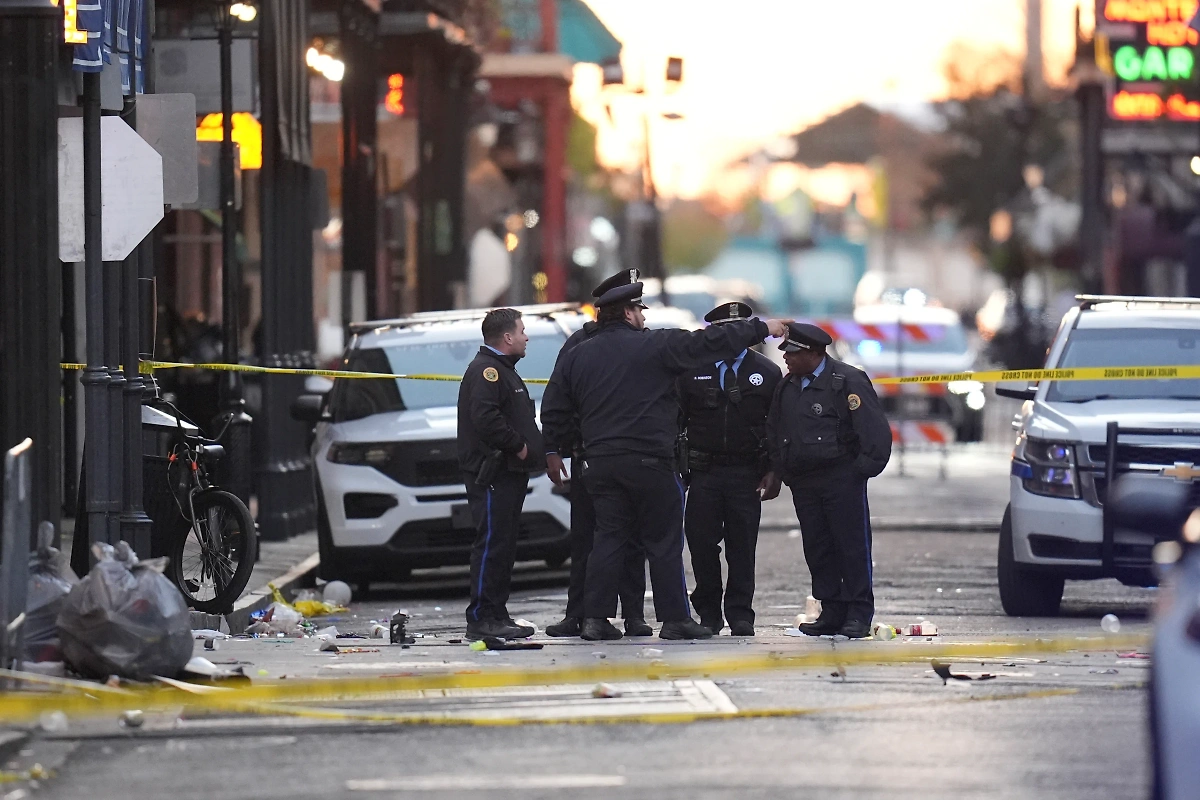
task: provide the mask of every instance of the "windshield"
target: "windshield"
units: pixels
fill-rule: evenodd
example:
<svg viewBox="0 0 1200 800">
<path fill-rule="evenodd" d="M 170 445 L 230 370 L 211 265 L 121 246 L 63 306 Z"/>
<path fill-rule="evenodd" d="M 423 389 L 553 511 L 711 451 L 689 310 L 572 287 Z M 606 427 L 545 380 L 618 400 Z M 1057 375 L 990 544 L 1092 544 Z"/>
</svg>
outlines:
<svg viewBox="0 0 1200 800">
<path fill-rule="evenodd" d="M 969 349 L 963 326 L 956 325 L 920 324 L 907 327 L 903 341 L 903 352 L 915 354 L 965 354 Z M 861 356 L 868 357 L 897 352 L 896 325 L 878 324 L 873 326 L 885 335 L 879 339 L 868 338 L 858 342 L 855 348 Z"/>
<path fill-rule="evenodd" d="M 1200 363 L 1200 331 L 1172 329 L 1077 329 L 1070 336 L 1058 367 L 1190 366 Z M 1099 399 L 1200 399 L 1200 379 L 1162 379 L 1158 380 L 1083 381 L 1071 382 L 1058 381 L 1051 383 L 1046 397 L 1047 401 L 1084 402 Z"/>
<path fill-rule="evenodd" d="M 458 404 L 459 381 L 339 379 L 335 381 L 331 403 L 334 421 L 357 419 L 379 413 L 440 407 L 454 407 Z M 462 375 L 479 350 L 479 341 L 422 342 L 379 348 L 361 348 L 351 352 L 346 365 L 346 370 L 406 374 Z M 530 336 L 526 356 L 516 364 L 518 372 L 526 378 L 548 378 L 565 339 L 561 334 Z M 529 383 L 528 390 L 533 399 L 540 400 L 545 388 L 545 384 Z"/>
</svg>

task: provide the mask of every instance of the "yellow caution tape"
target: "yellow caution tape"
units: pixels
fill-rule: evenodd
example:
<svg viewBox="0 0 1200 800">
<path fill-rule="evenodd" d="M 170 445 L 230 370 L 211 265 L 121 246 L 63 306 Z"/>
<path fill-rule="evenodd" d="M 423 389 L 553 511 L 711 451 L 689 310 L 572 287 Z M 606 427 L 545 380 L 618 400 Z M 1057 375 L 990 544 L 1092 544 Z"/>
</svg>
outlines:
<svg viewBox="0 0 1200 800">
<path fill-rule="evenodd" d="M 453 688 L 494 688 L 553 684 L 696 678 L 832 666 L 879 665 L 988 658 L 1010 658 L 1021 655 L 1106 650 L 1130 650 L 1146 645 L 1147 639 L 1141 636 L 1113 636 L 1089 638 L 1025 639 L 1007 642 L 944 644 L 887 644 L 879 647 L 870 643 L 791 654 L 776 653 L 680 662 L 634 660 L 584 666 L 529 669 L 505 669 L 388 677 L 302 680 L 266 683 L 196 695 L 172 687 L 154 687 L 121 694 L 94 694 L 74 687 L 53 695 L 16 693 L 0 694 L 0 720 L 27 720 L 49 711 L 83 715 L 102 714 L 137 708 L 147 711 L 186 707 L 234 711 L 259 703 L 338 701 L 376 697 L 390 693 Z"/>
<path fill-rule="evenodd" d="M 874 378 L 873 383 L 877 385 L 920 384 L 937 384 L 964 381 L 974 381 L 984 383 L 1012 382 L 1122 380 L 1164 380 L 1200 378 L 1200 365 L 1177 366 L 1113 367 L 1096 367 L 1052 369 L 1006 370 L 930 374 Z M 146 361 L 141 363 L 140 372 L 147 373 L 161 369 L 194 369 L 265 374 L 317 376 L 339 379 L 391 379 L 445 381 L 461 381 L 461 376 L 445 374 L 406 374 L 366 372 L 342 370 L 269 367 L 241 364 Z M 62 369 L 78 370 L 86 368 L 84 364 L 62 363 Z M 548 378 L 525 378 L 526 383 L 547 384 Z"/>
</svg>

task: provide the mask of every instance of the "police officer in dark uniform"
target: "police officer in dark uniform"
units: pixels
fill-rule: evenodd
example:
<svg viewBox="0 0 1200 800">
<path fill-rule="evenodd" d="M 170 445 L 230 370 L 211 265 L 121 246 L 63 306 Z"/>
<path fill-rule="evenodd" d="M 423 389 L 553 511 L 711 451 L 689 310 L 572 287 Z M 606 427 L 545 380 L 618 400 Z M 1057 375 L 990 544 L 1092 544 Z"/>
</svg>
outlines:
<svg viewBox="0 0 1200 800">
<path fill-rule="evenodd" d="M 775 389 L 783 376 L 779 367 L 760 353 L 748 349 L 728 359 L 711 363 L 678 379 L 683 428 L 687 437 L 690 480 L 685 513 L 685 530 L 696 581 L 691 598 L 702 624 L 716 634 L 723 628 L 722 605 L 733 636 L 754 636 L 752 599 L 754 591 L 755 555 L 762 501 L 779 495 L 779 482 L 769 468 L 765 436 L 766 418 Z M 705 321 L 718 326 L 754 316 L 750 305 L 732 301 L 716 307 L 705 316 Z M 724 541 L 729 577 L 723 593 L 720 542 Z"/>
<path fill-rule="evenodd" d="M 882 472 L 891 455 L 891 430 L 869 378 L 860 370 L 825 354 L 832 338 L 817 326 L 793 322 L 781 347 L 789 371 L 777 387 L 767 419 L 767 436 L 772 466 L 790 488 L 803 539 L 805 557 L 812 576 L 812 593 L 823 605 L 817 621 L 800 625 L 800 631 L 813 636 L 841 634 L 854 639 L 868 636 L 874 609 L 870 523 L 866 481 Z"/>
<path fill-rule="evenodd" d="M 664 639 L 709 638 L 712 632 L 692 620 L 682 559 L 684 490 L 677 471 L 674 449 L 679 430 L 675 379 L 686 371 L 734 356 L 769 335 L 782 335 L 787 329 L 782 321 L 741 320 L 693 332 L 645 329 L 640 282 L 610 290 L 597 300 L 599 331 L 564 356 L 554 370 L 542 402 L 542 419 L 551 441 L 561 441 L 561 432 L 578 420 L 585 457 L 581 472 L 596 507 L 596 531 L 586 575 L 582 637 L 589 640 L 621 638 L 622 633 L 608 621 L 616 612 L 618 586 L 631 542 L 640 540 L 649 561 L 656 616 L 663 624 L 659 634 Z"/>
<path fill-rule="evenodd" d="M 470 563 L 470 602 L 466 610 L 468 640 L 492 637 L 508 639 L 532 636 L 535 629 L 514 623 L 507 608 L 521 514 L 530 474 L 545 470 L 543 439 L 535 419 L 535 404 L 514 366 L 525 354 L 528 341 L 520 311 L 506 307 L 489 311 L 482 322 L 484 344 L 463 375 L 458 400 L 458 454 L 476 532 Z"/>
<path fill-rule="evenodd" d="M 576 419 L 570 429 L 563 432 L 566 437 L 563 441 L 546 441 L 548 474 L 557 486 L 562 486 L 567 473 L 562 456 L 571 455 L 570 491 L 571 515 L 571 568 L 565 616 L 560 622 L 547 626 L 546 633 L 553 637 L 580 636 L 584 615 L 584 590 L 588 557 L 592 549 L 595 525 L 595 508 L 580 473 L 584 458 Z M 653 634 L 652 628 L 646 623 L 644 610 L 646 577 L 645 556 L 637 545 L 628 549 L 625 568 L 619 580 L 618 591 L 626 636 L 648 636 Z M 620 271 L 600 283 L 592 292 L 593 298 L 599 298 L 612 289 L 633 284 L 641 278 L 638 269 Z M 593 336 L 601 328 L 597 322 L 589 321 L 569 337 L 559 353 L 556 363 L 577 346 Z"/>
</svg>

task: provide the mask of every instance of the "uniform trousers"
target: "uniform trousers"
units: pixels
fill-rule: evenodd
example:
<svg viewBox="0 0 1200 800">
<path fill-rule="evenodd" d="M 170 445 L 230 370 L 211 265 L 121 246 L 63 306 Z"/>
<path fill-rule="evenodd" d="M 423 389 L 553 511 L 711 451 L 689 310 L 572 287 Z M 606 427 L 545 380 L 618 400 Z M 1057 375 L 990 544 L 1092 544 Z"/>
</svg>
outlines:
<svg viewBox="0 0 1200 800">
<path fill-rule="evenodd" d="M 470 558 L 470 601 L 465 614 L 468 623 L 490 619 L 503 621 L 509 617 L 506 605 L 509 595 L 523 504 L 527 493 L 529 474 L 505 470 L 498 474 L 490 486 L 477 485 L 474 474 L 464 473 L 468 502 L 476 532 Z"/>
<path fill-rule="evenodd" d="M 872 535 L 865 479 L 848 462 L 791 478 L 788 482 L 801 530 L 805 556 L 812 578 L 812 595 L 822 602 L 822 617 L 870 623 L 874 614 L 873 575 L 871 548 Z"/>
<path fill-rule="evenodd" d="M 756 546 L 761 514 L 761 503 L 758 491 L 761 475 L 755 466 L 714 466 L 706 469 L 692 471 L 685 513 L 685 529 L 696 585 L 690 597 L 702 623 L 722 621 L 722 598 L 727 622 L 754 622 L 753 600 Z M 728 579 L 723 591 L 720 553 L 723 541 L 728 569 Z"/>
<path fill-rule="evenodd" d="M 684 488 L 671 460 L 632 454 L 587 458 L 583 472 L 584 482 L 594 502 L 596 517 L 594 545 L 588 560 L 584 602 L 585 618 L 606 618 L 615 616 L 619 582 L 628 562 L 630 549 L 639 542 L 649 563 L 656 618 L 661 622 L 681 621 L 690 617 L 682 555 L 684 541 L 683 530 Z"/>
<path fill-rule="evenodd" d="M 570 501 L 571 505 L 571 564 L 567 603 L 565 617 L 583 618 L 585 614 L 584 600 L 588 560 L 593 548 L 596 520 L 594 504 L 581 475 L 582 457 L 574 457 L 571 461 Z M 645 557 L 639 544 L 634 541 L 627 552 L 624 568 L 618 581 L 618 593 L 621 603 L 622 616 L 626 619 L 644 619 L 646 576 Z"/>
</svg>

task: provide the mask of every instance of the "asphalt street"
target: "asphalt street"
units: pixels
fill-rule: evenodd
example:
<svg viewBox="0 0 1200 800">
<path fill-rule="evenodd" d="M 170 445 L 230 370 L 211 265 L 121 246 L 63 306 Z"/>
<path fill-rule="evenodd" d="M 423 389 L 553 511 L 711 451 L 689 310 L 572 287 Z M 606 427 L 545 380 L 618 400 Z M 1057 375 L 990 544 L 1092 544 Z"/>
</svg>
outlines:
<svg viewBox="0 0 1200 800">
<path fill-rule="evenodd" d="M 411 584 L 378 587 L 333 622 L 341 633 L 368 633 L 373 621 L 407 608 L 418 642 L 405 650 L 381 640 L 350 641 L 376 653 L 319 653 L 314 640 L 233 640 L 211 655 L 214 661 L 238 662 L 263 679 L 475 672 L 498 668 L 643 663 L 773 653 L 878 653 L 879 662 L 850 665 L 623 684 L 624 698 L 594 699 L 591 686 L 430 693 L 337 704 L 342 709 L 493 716 L 501 725 L 367 725 L 326 720 L 155 715 L 137 732 L 121 729 L 112 717 L 73 722 L 66 733 L 40 736 L 21 760 L 55 764 L 55 776 L 35 791 L 45 798 L 320 798 L 336 796 L 518 798 L 562 796 L 567 791 L 587 797 L 946 797 L 1133 798 L 1147 795 L 1148 768 L 1144 686 L 1149 661 L 1093 649 L 1104 613 L 1118 615 L 1122 633 L 1148 633 L 1153 590 L 1129 589 L 1114 582 L 1068 583 L 1062 616 L 1054 619 L 1011 619 L 1003 615 L 995 586 L 995 532 L 885 529 L 875 532 L 876 619 L 903 625 L 923 618 L 937 623 L 939 636 L 886 642 L 817 640 L 785 636 L 803 606 L 809 581 L 801 546 L 782 499 L 770 506 L 758 549 L 757 637 L 682 643 L 643 639 L 604 643 L 545 639 L 546 649 L 530 652 L 477 652 L 451 641 L 462 634 L 466 574 L 418 574 Z M 884 475 L 877 497 L 904 497 L 931 516 L 967 515 L 964 503 L 944 508 L 959 481 L 976 517 L 1003 506 L 1003 454 L 993 451 L 955 455 L 944 483 L 934 462 L 910 464 L 915 477 Z M 888 663 L 894 648 L 961 642 L 1005 642 L 1039 636 L 1077 639 L 1079 651 L 952 663 L 954 671 L 989 680 L 943 682 L 925 662 Z M 562 615 L 565 573 L 522 564 L 509 610 L 543 627 Z M 725 711 L 788 710 L 788 716 L 650 724 L 642 722 L 513 725 L 520 718 L 584 718 L 598 707 L 641 713 L 672 710 Z M 897 505 L 874 499 L 873 513 L 895 516 Z"/>
</svg>

